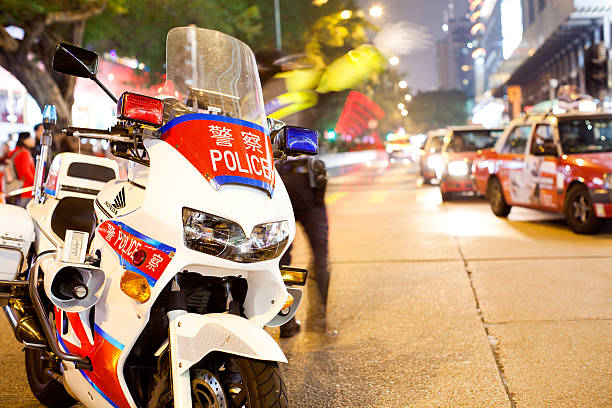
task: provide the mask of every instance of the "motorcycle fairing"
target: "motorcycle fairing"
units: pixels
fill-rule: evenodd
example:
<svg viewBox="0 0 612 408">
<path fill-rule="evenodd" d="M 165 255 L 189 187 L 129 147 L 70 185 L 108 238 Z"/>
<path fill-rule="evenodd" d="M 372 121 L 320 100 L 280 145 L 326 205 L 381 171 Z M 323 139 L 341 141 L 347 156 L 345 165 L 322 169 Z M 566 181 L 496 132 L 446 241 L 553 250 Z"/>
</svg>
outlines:
<svg viewBox="0 0 612 408">
<path fill-rule="evenodd" d="M 119 257 L 121 266 L 130 271 L 137 273 L 146 278 L 150 286 L 154 286 L 172 259 L 176 251 L 175 248 L 160 242 L 141 233 L 121 222 L 109 220 L 101 224 L 97 229 L 100 235 L 113 249 Z M 144 250 L 146 254 L 145 260 L 141 265 L 137 266 L 133 264 L 133 255 L 138 250 Z"/>
<path fill-rule="evenodd" d="M 110 404 L 116 408 L 129 408 L 130 404 L 121 388 L 117 367 L 124 345 L 112 337 L 99 326 L 94 323 L 94 330 L 90 333 L 93 337 L 93 345 L 90 340 L 81 314 L 76 312 L 64 312 L 72 329 L 80 342 L 81 346 L 71 343 L 61 332 L 61 328 L 64 324 L 62 317 L 62 311 L 55 306 L 55 319 L 57 326 L 57 334 L 61 347 L 67 352 L 88 357 L 92 363 L 93 370 L 79 370 L 87 382 Z"/>
<path fill-rule="evenodd" d="M 219 115 L 192 113 L 175 118 L 162 127 L 159 131 L 163 140 L 172 146 L 195 167 L 202 176 L 217 190 L 224 184 L 239 184 L 262 189 L 272 196 L 274 189 L 275 180 L 271 142 L 262 126 L 243 120 Z"/>
</svg>

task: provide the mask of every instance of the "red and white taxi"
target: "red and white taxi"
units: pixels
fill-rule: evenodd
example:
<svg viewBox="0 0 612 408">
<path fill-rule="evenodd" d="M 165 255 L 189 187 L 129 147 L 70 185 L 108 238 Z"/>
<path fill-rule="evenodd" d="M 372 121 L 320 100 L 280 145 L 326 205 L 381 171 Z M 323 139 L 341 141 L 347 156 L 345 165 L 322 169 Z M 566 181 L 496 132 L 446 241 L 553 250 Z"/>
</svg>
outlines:
<svg viewBox="0 0 612 408">
<path fill-rule="evenodd" d="M 442 163 L 437 177 L 440 181 L 440 187 L 443 201 L 449 200 L 455 196 L 460 195 L 473 195 L 476 193 L 474 189 L 471 173 L 471 166 L 472 162 L 476 157 L 478 151 L 485 149 L 491 149 L 504 130 L 500 128 L 487 128 L 477 125 L 472 125 L 468 126 L 457 126 L 449 127 L 444 138 L 444 144 L 441 151 Z"/>
<path fill-rule="evenodd" d="M 481 152 L 472 166 L 477 190 L 486 196 L 495 215 L 502 217 L 508 216 L 512 206 L 518 206 L 563 213 L 570 228 L 577 233 L 589 234 L 595 232 L 604 218 L 612 218 L 612 114 L 606 113 L 575 113 L 533 115 L 513 121 L 496 144 L 495 149 Z"/>
<path fill-rule="evenodd" d="M 444 142 L 444 138 L 447 132 L 446 129 L 439 129 L 435 130 L 427 131 L 427 138 L 423 148 L 423 152 L 420 161 L 420 173 L 423 178 L 423 184 L 430 184 L 438 181 L 437 173 L 439 174 L 443 164 L 441 154 L 441 150 Z"/>
</svg>

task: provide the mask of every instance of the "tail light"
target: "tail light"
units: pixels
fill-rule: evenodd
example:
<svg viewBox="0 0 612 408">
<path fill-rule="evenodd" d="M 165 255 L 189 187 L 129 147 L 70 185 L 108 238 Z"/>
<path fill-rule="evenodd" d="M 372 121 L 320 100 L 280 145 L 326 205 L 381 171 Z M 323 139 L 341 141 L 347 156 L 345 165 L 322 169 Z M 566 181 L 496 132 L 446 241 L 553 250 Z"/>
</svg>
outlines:
<svg viewBox="0 0 612 408">
<path fill-rule="evenodd" d="M 118 117 L 121 119 L 126 119 L 156 126 L 161 126 L 163 123 L 163 101 L 158 99 L 138 94 L 128 92 L 124 92 L 118 101 L 117 109 Z"/>
</svg>

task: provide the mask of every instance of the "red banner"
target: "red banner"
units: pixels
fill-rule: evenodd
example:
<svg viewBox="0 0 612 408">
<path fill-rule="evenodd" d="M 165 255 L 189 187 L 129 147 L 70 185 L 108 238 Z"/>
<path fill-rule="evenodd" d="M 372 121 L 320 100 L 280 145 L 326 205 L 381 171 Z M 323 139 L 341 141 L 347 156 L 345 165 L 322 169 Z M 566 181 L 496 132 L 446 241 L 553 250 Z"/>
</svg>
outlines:
<svg viewBox="0 0 612 408">
<path fill-rule="evenodd" d="M 154 285 L 170 262 L 175 252 L 175 248 L 168 246 L 134 230 L 121 222 L 111 221 L 105 221 L 96 229 L 102 237 L 115 251 L 121 259 L 121 263 L 126 269 L 143 275 L 149 282 L 152 287 Z M 139 250 L 145 251 L 146 255 L 141 265 L 134 265 L 133 257 L 135 252 Z"/>
</svg>

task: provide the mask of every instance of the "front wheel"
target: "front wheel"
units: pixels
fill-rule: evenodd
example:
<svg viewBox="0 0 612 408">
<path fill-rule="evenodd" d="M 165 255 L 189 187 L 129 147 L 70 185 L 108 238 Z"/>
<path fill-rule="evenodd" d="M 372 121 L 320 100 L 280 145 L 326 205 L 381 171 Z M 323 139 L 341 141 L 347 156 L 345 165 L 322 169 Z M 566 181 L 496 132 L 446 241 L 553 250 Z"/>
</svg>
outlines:
<svg viewBox="0 0 612 408">
<path fill-rule="evenodd" d="M 46 372 L 48 370 L 59 371 L 59 366 L 41 351 L 27 348 L 25 351 L 25 364 L 27 377 L 30 388 L 34 396 L 44 405 L 51 408 L 65 408 L 73 406 L 77 403 L 68 393 L 62 384 L 51 378 Z"/>
<path fill-rule="evenodd" d="M 192 406 L 196 408 L 288 408 L 288 401 L 286 387 L 279 367 L 277 362 L 255 360 L 221 353 L 213 353 L 207 356 L 190 370 L 191 382 Z M 161 398 L 156 402 L 150 402 L 149 406 L 173 408 L 172 396 L 167 395 L 171 398 Z M 167 394 L 171 394 L 169 383 L 169 376 L 165 376 L 166 383 L 164 388 Z"/>
<path fill-rule="evenodd" d="M 567 195 L 565 207 L 565 216 L 568 226 L 575 232 L 581 234 L 592 234 L 597 231 L 601 224 L 601 219 L 596 217 L 592 200 L 588 190 L 584 185 L 576 185 L 570 189 Z"/>
<path fill-rule="evenodd" d="M 489 181 L 487 188 L 487 192 L 486 197 L 489 203 L 494 214 L 499 217 L 507 217 L 511 209 L 511 205 L 508 205 L 504 197 L 502 188 L 501 184 L 498 179 L 495 177 Z"/>
</svg>

